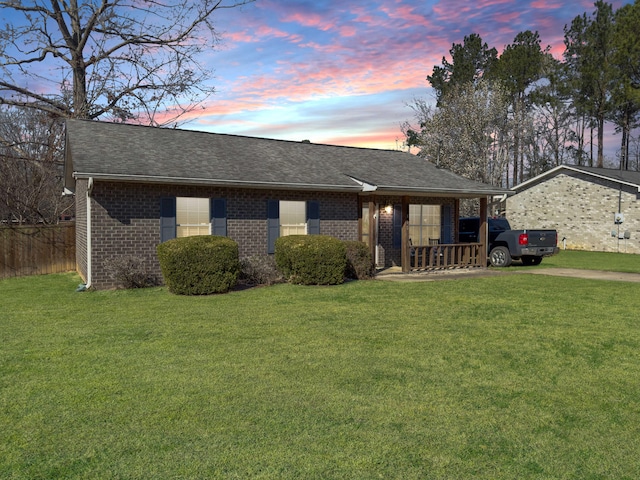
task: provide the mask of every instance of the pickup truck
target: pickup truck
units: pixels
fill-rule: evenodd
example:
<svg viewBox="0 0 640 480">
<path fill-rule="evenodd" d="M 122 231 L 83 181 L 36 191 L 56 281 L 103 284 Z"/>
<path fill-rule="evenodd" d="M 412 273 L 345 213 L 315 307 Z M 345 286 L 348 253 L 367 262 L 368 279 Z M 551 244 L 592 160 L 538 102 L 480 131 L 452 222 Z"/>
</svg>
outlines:
<svg viewBox="0 0 640 480">
<path fill-rule="evenodd" d="M 489 237 L 488 248 L 488 259 L 491 265 L 498 267 L 506 267 L 510 265 L 513 259 L 522 261 L 523 265 L 537 265 L 541 263 L 543 257 L 556 254 L 559 250 L 557 246 L 557 230 L 512 230 L 507 220 L 501 217 L 495 218 L 489 217 L 488 222 Z M 468 217 L 459 219 L 459 242 L 464 243 L 477 243 L 479 239 L 480 217 Z"/>
</svg>

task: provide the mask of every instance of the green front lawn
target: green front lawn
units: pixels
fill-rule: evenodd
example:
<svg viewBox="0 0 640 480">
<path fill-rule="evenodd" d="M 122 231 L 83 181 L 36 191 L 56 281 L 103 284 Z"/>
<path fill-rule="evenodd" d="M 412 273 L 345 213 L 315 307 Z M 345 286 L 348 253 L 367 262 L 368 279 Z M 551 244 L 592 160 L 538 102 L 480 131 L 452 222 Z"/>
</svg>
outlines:
<svg viewBox="0 0 640 480">
<path fill-rule="evenodd" d="M 640 273 L 640 255 L 606 252 L 591 252 L 581 251 L 561 250 L 558 254 L 550 257 L 545 257 L 540 265 L 535 267 L 528 266 L 523 268 L 520 263 L 514 261 L 513 267 L 518 269 L 547 268 L 551 267 L 560 268 L 585 269 L 611 271 L 633 273 Z"/>
<path fill-rule="evenodd" d="M 206 297 L 177 297 L 161 289 L 75 293 L 79 278 L 70 274 L 0 280 L 0 479 L 113 478 L 424 479 L 640 478 L 640 301 L 637 284 L 527 275 L 514 275 L 420 283 L 354 282 L 332 287 L 275 286 Z"/>
</svg>

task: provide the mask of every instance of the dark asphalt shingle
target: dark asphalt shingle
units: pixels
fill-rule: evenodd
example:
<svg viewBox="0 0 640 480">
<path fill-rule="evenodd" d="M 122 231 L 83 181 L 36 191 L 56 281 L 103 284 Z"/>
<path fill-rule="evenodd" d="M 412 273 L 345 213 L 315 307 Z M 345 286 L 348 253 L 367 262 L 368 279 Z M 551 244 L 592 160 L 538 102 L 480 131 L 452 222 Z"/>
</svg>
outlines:
<svg viewBox="0 0 640 480">
<path fill-rule="evenodd" d="M 435 166 L 422 158 L 403 152 L 384 150 L 325 145 L 175 129 L 170 129 L 80 120 L 67 120 L 67 163 L 71 160 L 76 179 L 89 177 L 172 183 L 235 184 L 253 186 L 273 184 L 293 188 L 322 188 L 338 190 L 362 190 L 353 178 L 376 186 L 378 191 L 403 191 L 409 193 L 439 193 L 489 195 L 506 193 L 506 191 L 492 186 L 468 180 Z"/>
</svg>

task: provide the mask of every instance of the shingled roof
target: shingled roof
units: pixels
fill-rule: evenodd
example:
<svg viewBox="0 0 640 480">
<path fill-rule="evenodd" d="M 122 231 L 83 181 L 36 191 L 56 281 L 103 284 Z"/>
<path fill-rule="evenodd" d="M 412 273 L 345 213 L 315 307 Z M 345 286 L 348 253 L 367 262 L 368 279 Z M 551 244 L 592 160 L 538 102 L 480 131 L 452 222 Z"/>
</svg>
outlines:
<svg viewBox="0 0 640 480">
<path fill-rule="evenodd" d="M 507 190 L 468 180 L 443 169 L 439 169 L 424 159 L 405 152 L 315 144 L 252 137 L 81 120 L 68 120 L 66 127 L 66 154 L 65 163 L 67 187 L 73 190 L 73 179 L 88 178 L 123 181 L 204 185 L 239 186 L 254 188 L 276 188 L 320 190 L 412 194 L 431 194 L 470 197 L 506 194 Z"/>
</svg>

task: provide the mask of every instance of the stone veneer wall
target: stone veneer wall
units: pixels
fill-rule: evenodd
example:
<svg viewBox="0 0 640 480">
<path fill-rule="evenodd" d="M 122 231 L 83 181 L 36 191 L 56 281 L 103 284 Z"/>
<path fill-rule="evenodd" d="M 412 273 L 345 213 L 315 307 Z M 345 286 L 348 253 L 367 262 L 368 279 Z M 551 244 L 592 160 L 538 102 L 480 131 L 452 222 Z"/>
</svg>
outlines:
<svg viewBox="0 0 640 480">
<path fill-rule="evenodd" d="M 617 183 L 573 172 L 560 174 L 534 185 L 507 199 L 506 215 L 513 229 L 531 228 L 549 228 L 558 230 L 558 247 L 563 248 L 562 238 L 566 238 L 566 249 L 594 251 L 640 253 L 640 199 L 637 188 L 625 187 L 621 190 Z M 632 238 L 628 240 L 618 239 L 618 226 L 614 224 L 614 214 L 618 212 L 619 199 L 621 212 L 626 217 L 619 230 L 621 236 L 627 230 Z M 616 231 L 616 237 L 612 236 L 612 231 Z"/>
<path fill-rule="evenodd" d="M 239 243 L 241 259 L 252 255 L 263 255 L 267 253 L 267 199 L 285 200 L 320 201 L 320 232 L 344 240 L 358 240 L 358 198 L 357 194 L 322 192 L 299 192 L 279 190 L 258 190 L 222 188 L 214 187 L 176 186 L 95 181 L 91 199 L 92 217 L 92 286 L 99 288 L 111 288 L 116 286 L 105 270 L 105 264 L 114 256 L 131 256 L 144 260 L 150 271 L 161 278 L 156 252 L 156 247 L 160 240 L 160 201 L 162 197 L 177 196 L 188 196 L 227 199 L 227 235 Z M 87 206 L 82 203 L 86 190 L 86 181 L 78 181 L 76 198 L 78 211 L 78 263 L 80 273 L 86 275 L 86 259 L 82 260 L 82 251 L 86 257 L 86 232 L 82 233 L 81 224 L 86 224 L 80 216 Z"/>
</svg>

